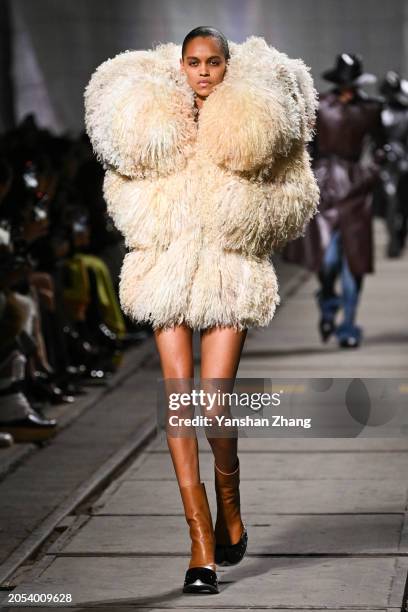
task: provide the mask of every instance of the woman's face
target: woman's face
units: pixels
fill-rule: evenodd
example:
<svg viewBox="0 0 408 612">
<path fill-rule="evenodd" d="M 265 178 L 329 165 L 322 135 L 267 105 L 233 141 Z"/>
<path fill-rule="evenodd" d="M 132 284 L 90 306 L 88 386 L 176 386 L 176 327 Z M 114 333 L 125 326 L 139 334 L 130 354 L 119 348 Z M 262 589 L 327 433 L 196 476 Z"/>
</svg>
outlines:
<svg viewBox="0 0 408 612">
<path fill-rule="evenodd" d="M 216 38 L 212 36 L 206 37 L 197 37 L 189 41 L 186 46 L 184 58 L 180 59 L 180 69 L 186 73 L 187 81 L 197 95 L 197 96 L 204 100 L 211 92 L 214 87 L 223 80 L 227 64 L 220 44 Z"/>
</svg>

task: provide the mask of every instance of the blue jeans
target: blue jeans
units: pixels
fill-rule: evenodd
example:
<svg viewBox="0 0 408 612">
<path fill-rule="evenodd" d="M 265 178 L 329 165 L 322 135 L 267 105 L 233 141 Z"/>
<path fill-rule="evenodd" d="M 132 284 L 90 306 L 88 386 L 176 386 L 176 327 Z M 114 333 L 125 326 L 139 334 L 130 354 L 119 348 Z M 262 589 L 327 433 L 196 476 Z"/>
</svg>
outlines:
<svg viewBox="0 0 408 612">
<path fill-rule="evenodd" d="M 341 324 L 336 327 L 336 335 L 339 340 L 352 336 L 360 339 L 361 335 L 361 328 L 355 324 L 356 312 L 362 285 L 362 281 L 363 277 L 354 275 L 350 269 L 346 258 L 342 250 L 341 238 L 339 230 L 332 233 L 331 239 L 324 254 L 323 261 L 320 269 L 318 275 L 321 285 L 321 289 L 316 294 L 322 317 L 327 320 L 333 320 L 339 308 L 343 308 L 343 320 Z M 335 290 L 336 279 L 340 273 L 341 279 L 342 295 L 336 295 Z"/>
</svg>

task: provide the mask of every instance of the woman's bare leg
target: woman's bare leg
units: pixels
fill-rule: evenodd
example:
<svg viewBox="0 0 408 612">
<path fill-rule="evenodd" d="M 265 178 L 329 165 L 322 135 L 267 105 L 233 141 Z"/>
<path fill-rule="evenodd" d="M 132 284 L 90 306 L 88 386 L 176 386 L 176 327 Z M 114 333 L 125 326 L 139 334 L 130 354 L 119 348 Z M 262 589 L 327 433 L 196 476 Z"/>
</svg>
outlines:
<svg viewBox="0 0 408 612">
<path fill-rule="evenodd" d="M 230 327 L 217 327 L 201 330 L 201 380 L 222 378 L 229 379 L 223 391 L 232 391 L 232 383 L 235 379 L 243 347 L 247 333 L 246 329 L 238 331 Z M 232 472 L 237 464 L 237 437 L 209 437 L 208 430 L 205 431 L 214 456 L 215 462 L 221 471 L 228 473 Z"/>
<path fill-rule="evenodd" d="M 190 529 L 191 545 L 191 556 L 189 568 L 204 567 L 211 569 L 215 572 L 216 568 L 214 557 L 215 551 L 215 540 L 213 524 L 210 509 L 206 495 L 205 486 L 200 479 L 198 444 L 195 427 L 176 427 L 174 431 L 169 425 L 168 418 L 170 412 L 168 409 L 166 427 L 168 444 L 177 478 L 184 507 L 186 519 Z M 155 337 L 160 357 L 166 393 L 190 393 L 194 385 L 194 367 L 192 343 L 193 330 L 184 324 L 168 330 L 155 331 Z M 194 405 L 178 407 L 177 415 L 181 417 L 194 417 Z"/>
<path fill-rule="evenodd" d="M 183 324 L 166 330 L 156 330 L 154 335 L 160 358 L 163 379 L 171 379 L 168 384 L 172 392 L 182 393 L 191 391 L 194 377 L 194 367 L 192 343 L 193 332 L 191 328 Z M 181 487 L 200 483 L 198 445 L 195 428 L 189 428 L 183 427 L 182 437 L 176 437 L 177 431 L 172 434 L 167 433 L 167 441 L 179 486 Z M 177 416 L 192 416 L 190 408 L 186 407 L 177 409 Z M 179 383 L 174 379 L 180 379 Z"/>
</svg>

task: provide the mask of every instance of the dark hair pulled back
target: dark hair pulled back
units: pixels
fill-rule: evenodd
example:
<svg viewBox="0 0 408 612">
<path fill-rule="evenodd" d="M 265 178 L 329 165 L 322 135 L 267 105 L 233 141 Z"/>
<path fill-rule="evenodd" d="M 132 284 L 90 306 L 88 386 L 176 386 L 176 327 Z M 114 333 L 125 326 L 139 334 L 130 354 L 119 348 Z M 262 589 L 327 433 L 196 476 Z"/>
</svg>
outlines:
<svg viewBox="0 0 408 612">
<path fill-rule="evenodd" d="M 217 39 L 220 44 L 223 53 L 226 61 L 230 59 L 230 53 L 227 39 L 223 33 L 213 27 L 207 26 L 200 26 L 190 31 L 185 37 L 182 44 L 182 58 L 184 58 L 186 46 L 189 41 L 197 37 L 209 37 L 211 36 Z"/>
</svg>

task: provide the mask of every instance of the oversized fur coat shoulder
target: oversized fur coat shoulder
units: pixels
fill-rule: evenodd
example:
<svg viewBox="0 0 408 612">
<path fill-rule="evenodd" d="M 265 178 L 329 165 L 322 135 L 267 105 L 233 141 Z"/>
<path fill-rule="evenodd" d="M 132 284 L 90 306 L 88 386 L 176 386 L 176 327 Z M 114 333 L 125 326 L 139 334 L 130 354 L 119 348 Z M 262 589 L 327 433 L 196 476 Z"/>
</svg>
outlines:
<svg viewBox="0 0 408 612">
<path fill-rule="evenodd" d="M 153 49 L 122 52 L 98 66 L 85 89 L 85 125 L 97 158 L 105 167 L 104 193 L 110 215 L 131 250 L 124 262 L 121 284 L 122 306 L 138 320 L 151 320 L 156 326 L 186 319 L 197 328 L 219 321 L 238 323 L 267 324 L 279 299 L 275 274 L 268 258 L 272 251 L 304 233 L 307 222 L 317 211 L 319 193 L 306 145 L 314 134 L 318 98 L 309 67 L 300 59 L 293 59 L 269 45 L 262 37 L 251 36 L 241 44 L 229 41 L 231 55 L 223 81 L 213 88 L 203 105 L 196 121 L 193 91 L 180 67 L 181 46 L 173 43 L 159 44 Z M 204 290 L 205 278 L 212 275 L 220 285 Z M 135 294 L 136 266 L 142 283 Z M 238 287 L 238 278 L 247 279 Z M 174 266 L 178 277 L 172 277 Z"/>
<path fill-rule="evenodd" d="M 294 140 L 308 140 L 312 137 L 318 100 L 309 69 L 301 59 L 292 59 L 268 44 L 261 37 L 251 36 L 242 45 L 229 41 L 231 56 L 224 79 L 212 92 L 201 111 L 198 131 L 194 118 L 193 92 L 178 65 L 182 47 L 173 43 L 161 44 L 150 50 L 125 51 L 102 63 L 95 71 L 85 90 L 85 125 L 99 160 L 113 167 L 126 176 L 140 178 L 162 175 L 181 169 L 198 143 L 214 161 L 236 171 L 252 170 L 272 163 L 277 157 L 288 153 Z"/>
<path fill-rule="evenodd" d="M 150 193 L 160 188 L 163 197 L 173 203 L 175 195 L 183 200 L 195 197 L 195 188 L 202 188 L 200 164 L 206 166 L 208 203 L 220 215 L 226 240 L 231 247 L 241 224 L 250 224 L 249 231 L 255 242 L 261 241 L 266 249 L 278 248 L 301 233 L 305 222 L 316 210 L 319 191 L 310 168 L 310 160 L 304 144 L 313 137 L 318 98 L 309 69 L 301 59 L 293 59 L 269 45 L 262 37 L 250 36 L 242 45 L 229 41 L 231 55 L 224 80 L 214 88 L 201 109 L 199 123 L 195 121 L 193 91 L 179 67 L 182 46 L 173 43 L 161 44 L 150 50 L 126 51 L 102 63 L 93 74 L 85 90 L 85 124 L 96 155 L 109 171 L 104 186 L 110 212 L 131 246 L 137 246 L 131 235 L 140 218 L 152 211 Z M 128 186 L 124 177 L 134 179 L 133 206 L 121 206 L 119 188 Z M 248 232 L 244 232 L 241 243 L 250 249 Z M 188 192 L 180 193 L 179 185 L 183 183 Z M 258 221 L 263 232 L 251 226 Z"/>
</svg>

